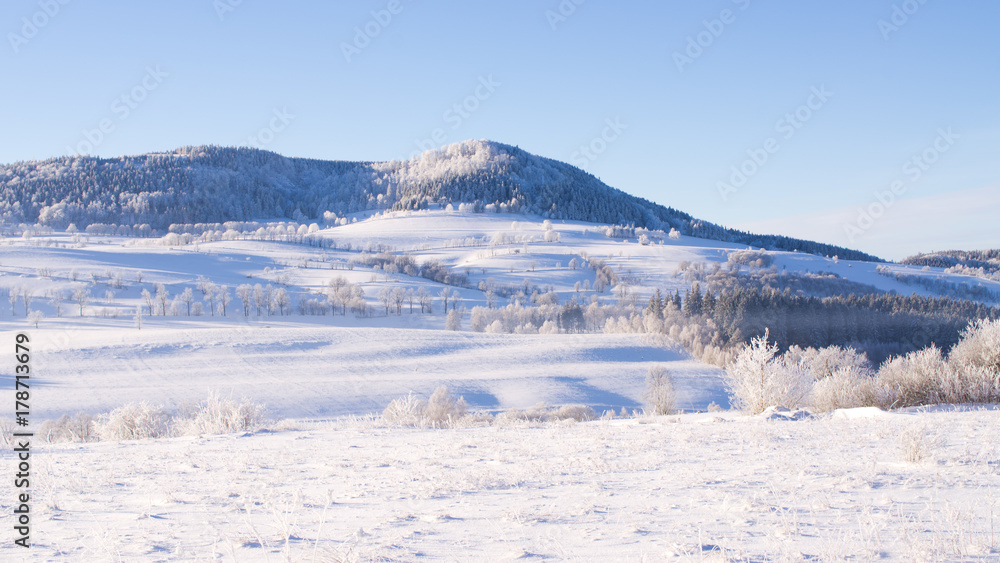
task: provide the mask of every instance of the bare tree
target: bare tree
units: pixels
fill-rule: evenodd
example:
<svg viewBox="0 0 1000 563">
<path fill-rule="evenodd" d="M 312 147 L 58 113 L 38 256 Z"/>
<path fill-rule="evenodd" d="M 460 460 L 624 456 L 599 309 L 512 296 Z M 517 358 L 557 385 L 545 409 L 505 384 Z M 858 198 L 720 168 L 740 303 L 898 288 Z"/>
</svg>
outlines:
<svg viewBox="0 0 1000 563">
<path fill-rule="evenodd" d="M 203 300 L 208 302 L 211 313 L 213 317 L 215 314 L 215 303 L 217 296 L 218 288 L 213 284 L 210 281 L 208 285 L 203 291 Z"/>
<path fill-rule="evenodd" d="M 227 316 L 227 307 L 233 298 L 229 292 L 228 286 L 223 285 L 218 288 L 217 295 L 221 309 L 222 316 Z"/>
<path fill-rule="evenodd" d="M 377 296 L 380 302 L 384 305 L 386 314 L 387 316 L 389 313 L 389 308 L 391 304 L 392 300 L 392 289 L 388 287 L 382 287 L 379 292 Z"/>
<path fill-rule="evenodd" d="M 259 283 L 254 285 L 253 290 L 253 300 L 255 308 L 256 316 L 260 317 L 262 308 L 266 308 L 268 304 L 265 300 L 266 297 L 264 289 Z"/>
<path fill-rule="evenodd" d="M 252 304 L 251 298 L 253 291 L 249 284 L 241 284 L 236 289 L 236 295 L 241 301 L 244 311 L 244 315 L 248 317 L 249 315 Z"/>
<path fill-rule="evenodd" d="M 191 308 L 194 301 L 194 295 L 192 289 L 189 287 L 185 288 L 180 297 L 182 302 L 186 305 L 187 316 L 191 316 Z"/>
<path fill-rule="evenodd" d="M 169 293 L 164 284 L 162 283 L 154 283 L 154 286 L 156 297 L 160 307 L 161 316 L 166 316 L 167 308 L 167 303 L 169 299 Z"/>
<path fill-rule="evenodd" d="M 50 291 L 49 295 L 51 304 L 54 310 L 57 317 L 61 317 L 62 307 L 62 302 L 64 298 L 64 294 L 63 290 L 59 289 L 55 289 Z"/>
<path fill-rule="evenodd" d="M 142 288 L 141 295 L 146 304 L 148 311 L 149 316 L 153 316 L 153 296 L 148 289 Z"/>
<path fill-rule="evenodd" d="M 401 309 L 406 297 L 405 291 L 401 288 L 395 288 L 392 293 L 392 299 L 395 306 L 397 315 L 401 315 Z"/>
<path fill-rule="evenodd" d="M 646 390 L 646 398 L 653 415 L 666 415 L 674 412 L 676 396 L 673 378 L 670 372 L 660 365 L 654 365 L 649 368 L 646 378 L 647 389 Z"/>
<path fill-rule="evenodd" d="M 285 314 L 284 311 L 289 305 L 291 301 L 289 296 L 286 290 L 282 287 L 277 289 L 274 296 L 274 304 L 278 307 L 279 311 L 282 316 Z"/>
<path fill-rule="evenodd" d="M 444 311 L 447 312 L 448 310 L 448 304 L 449 300 L 453 294 L 452 288 L 445 286 L 439 294 L 443 302 L 444 307 Z"/>
<path fill-rule="evenodd" d="M 30 311 L 30 305 L 33 299 L 34 290 L 27 286 L 21 286 L 21 295 L 25 310 L 26 317 Z"/>
<path fill-rule="evenodd" d="M 78 304 L 80 308 L 80 316 L 83 317 L 84 309 L 87 305 L 90 295 L 90 290 L 84 287 L 78 287 L 74 292 L 74 299 Z"/>
<path fill-rule="evenodd" d="M 44 317 L 43 313 L 40 311 L 34 310 L 36 311 L 29 311 L 26 315 L 28 322 L 33 325 L 37 329 L 40 322 Z"/>
<path fill-rule="evenodd" d="M 421 313 L 427 312 L 432 314 L 432 298 L 430 294 L 423 286 L 418 289 L 417 295 L 418 301 L 421 307 Z"/>
</svg>

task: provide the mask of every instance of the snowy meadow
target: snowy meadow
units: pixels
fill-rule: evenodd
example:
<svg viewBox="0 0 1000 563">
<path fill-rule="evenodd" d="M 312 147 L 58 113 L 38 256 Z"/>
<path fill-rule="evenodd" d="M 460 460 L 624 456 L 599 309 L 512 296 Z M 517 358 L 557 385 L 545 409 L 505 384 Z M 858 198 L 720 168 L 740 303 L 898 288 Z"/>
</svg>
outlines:
<svg viewBox="0 0 1000 563">
<path fill-rule="evenodd" d="M 665 232 L 448 207 L 429 211 L 365 213 L 322 226 L 280 222 L 178 227 L 160 236 L 138 237 L 99 227 L 83 233 L 29 227 L 0 241 L 0 290 L 7 299 L 0 324 L 9 343 L 21 332 L 31 338 L 31 556 L 35 561 L 159 561 L 660 560 L 702 561 L 993 560 L 1000 556 L 999 344 L 994 302 L 1000 281 L 940 268 L 843 260 L 792 251 L 766 251 Z M 827 334 L 814 320 L 833 313 L 859 327 L 854 335 Z M 13 528 L 15 481 L 5 478 L 0 503 L 5 528 Z M 15 471 L 16 426 L 3 426 L 5 465 Z M 836 296 L 847 290 L 871 293 L 864 308 Z M 18 561 L 21 548 L 5 542 L 0 557 Z M 743 307 L 761 306 L 772 315 L 762 320 Z M 839 342 L 817 349 L 805 337 Z M 4 372 L 4 387 L 13 389 L 16 378 Z"/>
</svg>

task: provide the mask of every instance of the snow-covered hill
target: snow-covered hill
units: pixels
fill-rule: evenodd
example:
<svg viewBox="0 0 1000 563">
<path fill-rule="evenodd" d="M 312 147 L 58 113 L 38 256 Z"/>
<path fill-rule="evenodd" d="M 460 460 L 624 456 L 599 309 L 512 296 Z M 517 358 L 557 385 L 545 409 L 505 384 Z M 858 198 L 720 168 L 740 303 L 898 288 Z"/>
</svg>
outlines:
<svg viewBox="0 0 1000 563">
<path fill-rule="evenodd" d="M 863 260 L 878 260 L 865 253 L 835 246 L 777 236 L 754 235 L 718 226 L 612 188 L 584 171 L 565 163 L 533 155 L 513 146 L 482 140 L 471 140 L 432 150 L 408 161 L 374 162 L 323 161 L 291 158 L 256 149 L 213 147 L 184 147 L 171 152 L 114 158 L 66 157 L 0 166 L 0 220 L 8 224 L 35 223 L 62 229 L 72 224 L 81 229 L 92 224 L 112 224 L 143 235 L 176 223 L 218 223 L 271 217 L 332 223 L 350 213 L 375 210 L 423 209 L 463 202 L 486 212 L 522 212 L 558 219 L 640 226 L 758 247 L 800 251 Z"/>
<path fill-rule="evenodd" d="M 653 292 L 685 294 L 698 272 L 732 268 L 738 245 L 639 230 L 619 239 L 620 232 L 605 225 L 544 220 L 536 216 L 436 210 L 357 214 L 341 225 L 298 235 L 301 230 L 272 224 L 251 236 L 212 233 L 172 235 L 159 239 L 57 233 L 5 239 L 0 246 L 0 292 L 12 298 L 0 317 L 4 330 L 31 330 L 43 351 L 36 358 L 45 369 L 37 409 L 48 418 L 80 411 L 103 412 L 126 402 L 147 399 L 175 406 L 203 398 L 209 389 L 264 401 L 280 416 L 316 418 L 378 411 L 394 398 L 412 391 L 425 396 L 442 383 L 465 396 L 474 409 L 526 408 L 538 402 L 587 404 L 600 409 L 641 408 L 644 376 L 652 362 L 670 363 L 681 382 L 680 408 L 704 410 L 710 403 L 727 404 L 718 369 L 698 363 L 674 344 L 639 334 L 606 335 L 605 318 L 587 309 L 592 303 L 644 308 Z M 936 295 L 931 286 L 909 285 L 883 273 L 875 263 L 828 259 L 795 251 L 761 254 L 773 263 L 769 269 L 740 265 L 739 271 L 768 270 L 789 277 L 818 272 L 862 290 Z M 582 304 L 588 328 L 580 333 L 544 323 L 537 310 L 556 316 L 568 303 Z M 1000 294 L 999 283 L 928 269 L 893 265 L 892 272 L 980 285 Z M 380 250 L 411 259 L 425 275 L 373 262 Z M 237 288 L 257 285 L 274 292 L 262 310 L 249 297 L 246 311 Z M 449 291 L 450 309 L 460 308 L 461 331 L 447 331 L 442 292 Z M 331 302 L 330 281 L 336 279 L 362 296 Z M 593 265 L 600 264 L 621 280 L 613 286 L 598 287 Z M 499 318 L 497 326 L 476 325 L 476 311 Z M 225 286 L 230 301 L 223 316 L 219 293 Z M 289 297 L 282 311 L 274 303 L 279 290 Z M 205 283 L 214 288 L 215 298 L 202 293 Z M 308 308 L 324 306 L 323 315 Z"/>
</svg>

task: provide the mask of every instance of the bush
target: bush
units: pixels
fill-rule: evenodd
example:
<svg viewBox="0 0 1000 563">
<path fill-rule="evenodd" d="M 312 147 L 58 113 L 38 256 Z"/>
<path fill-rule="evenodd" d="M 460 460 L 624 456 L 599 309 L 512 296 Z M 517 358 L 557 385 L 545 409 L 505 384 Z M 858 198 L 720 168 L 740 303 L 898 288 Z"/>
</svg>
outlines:
<svg viewBox="0 0 1000 563">
<path fill-rule="evenodd" d="M 837 368 L 831 375 L 816 382 L 813 387 L 810 403 L 814 411 L 821 412 L 844 408 L 851 408 L 877 406 L 881 404 L 876 381 L 871 371 L 850 366 Z"/>
<path fill-rule="evenodd" d="M 676 396 L 673 378 L 670 372 L 662 366 L 654 365 L 649 368 L 646 377 L 646 399 L 651 413 L 655 415 L 666 415 L 674 412 Z"/>
<path fill-rule="evenodd" d="M 411 393 L 404 397 L 393 400 L 382 413 L 382 422 L 391 426 L 423 426 L 444 427 L 453 426 L 467 415 L 467 404 L 463 397 L 454 400 L 446 386 L 440 386 L 426 402 L 416 397 Z"/>
<path fill-rule="evenodd" d="M 198 405 L 190 415 L 174 422 L 175 433 L 188 435 L 195 434 L 222 434 L 257 430 L 265 423 L 265 406 L 245 398 L 239 402 L 221 399 L 214 393 L 210 393 L 206 401 Z"/>
<path fill-rule="evenodd" d="M 137 439 L 162 437 L 170 435 L 172 417 L 161 407 L 142 401 L 138 403 L 129 403 L 113 410 L 109 413 L 100 415 L 95 422 L 96 432 L 100 440 L 105 441 L 133 440 Z"/>
<path fill-rule="evenodd" d="M 835 345 L 818 349 L 811 347 L 803 349 L 793 344 L 785 354 L 786 358 L 791 361 L 795 361 L 809 371 L 813 379 L 817 381 L 830 376 L 839 369 L 846 368 L 861 372 L 871 372 L 872 368 L 865 354 L 850 347 L 845 348 Z"/>
<path fill-rule="evenodd" d="M 797 363 L 776 358 L 777 345 L 768 345 L 768 330 L 763 336 L 755 338 L 739 352 L 734 360 L 726 368 L 725 377 L 731 404 L 746 413 L 752 415 L 762 413 L 767 407 L 776 406 L 794 408 L 802 405 L 809 391 L 809 373 Z"/>
<path fill-rule="evenodd" d="M 441 386 L 432 394 L 426 406 L 422 422 L 425 424 L 433 426 L 445 426 L 450 425 L 458 419 L 466 415 L 467 409 L 467 404 L 463 397 L 460 397 L 456 400 L 451 397 L 449 390 L 445 386 Z"/>
<path fill-rule="evenodd" d="M 43 440 L 50 443 L 67 442 L 88 442 L 97 440 L 93 417 L 87 413 L 81 412 L 72 417 L 64 415 L 55 421 L 47 420 L 42 423 L 37 433 Z"/>
<path fill-rule="evenodd" d="M 941 383 L 948 369 L 940 349 L 932 345 L 931 347 L 899 357 L 890 359 L 881 366 L 877 374 L 878 383 L 881 393 L 880 401 L 882 408 L 898 408 L 941 403 L 943 398 Z"/>
<path fill-rule="evenodd" d="M 495 423 L 500 424 L 515 422 L 546 422 L 562 420 L 574 420 L 578 422 L 583 422 L 597 419 L 597 414 L 591 407 L 580 404 L 564 405 L 558 408 L 554 408 L 544 403 L 539 403 L 524 410 L 510 410 L 496 416 Z"/>
<path fill-rule="evenodd" d="M 971 324 L 962 334 L 961 339 L 950 351 L 949 360 L 959 365 L 981 368 L 995 375 L 1000 376 L 1000 319 L 994 320 L 980 319 Z"/>
<path fill-rule="evenodd" d="M 461 331 L 461 323 L 462 319 L 461 315 L 458 311 L 453 309 L 447 313 L 446 320 L 446 330 L 455 331 Z"/>
<path fill-rule="evenodd" d="M 394 399 L 384 410 L 382 414 L 382 419 L 385 424 L 392 426 L 419 426 L 423 417 L 423 413 L 426 408 L 426 402 L 419 399 L 411 393 L 404 397 Z"/>
</svg>

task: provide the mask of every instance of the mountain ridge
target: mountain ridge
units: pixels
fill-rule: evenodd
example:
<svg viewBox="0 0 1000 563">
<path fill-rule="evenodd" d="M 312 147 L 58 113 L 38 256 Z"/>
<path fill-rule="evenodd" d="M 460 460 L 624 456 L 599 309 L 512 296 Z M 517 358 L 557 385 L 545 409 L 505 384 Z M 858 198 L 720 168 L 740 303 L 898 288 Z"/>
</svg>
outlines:
<svg viewBox="0 0 1000 563">
<path fill-rule="evenodd" d="M 686 235 L 777 250 L 796 250 L 848 259 L 881 262 L 877 257 L 853 249 L 777 235 L 759 235 L 726 228 L 609 186 L 591 174 L 567 163 L 535 155 L 517 147 L 489 140 L 468 140 L 431 150 L 407 161 L 341 161 L 286 157 L 267 150 L 246 147 L 186 146 L 167 152 L 107 158 L 70 156 L 0 165 L 0 220 L 6 223 L 37 223 L 55 228 L 102 223 L 135 225 L 144 224 L 163 230 L 170 224 L 251 220 L 271 216 L 301 221 L 343 216 L 354 212 L 385 209 L 402 210 L 464 202 L 473 204 L 477 211 L 534 213 L 549 218 L 624 225 L 666 230 L 675 229 Z"/>
</svg>

